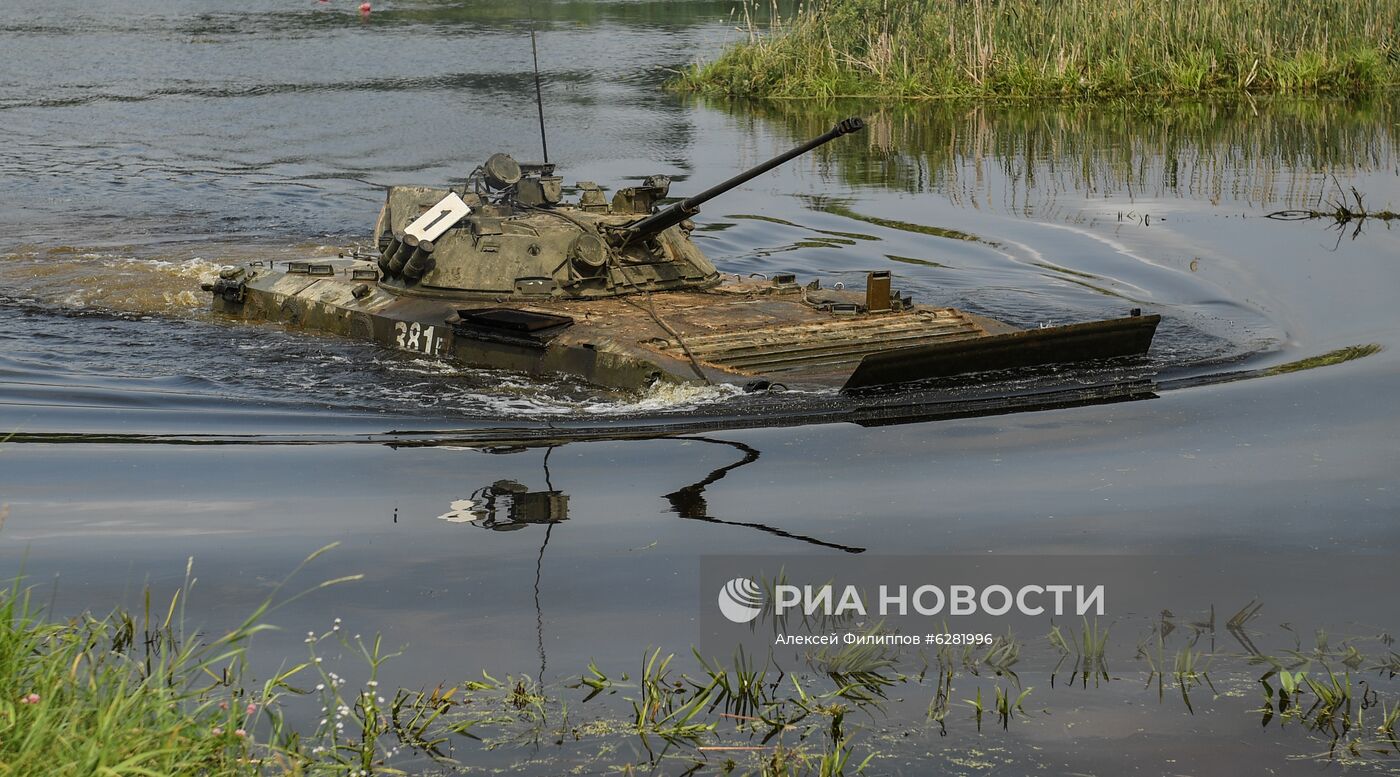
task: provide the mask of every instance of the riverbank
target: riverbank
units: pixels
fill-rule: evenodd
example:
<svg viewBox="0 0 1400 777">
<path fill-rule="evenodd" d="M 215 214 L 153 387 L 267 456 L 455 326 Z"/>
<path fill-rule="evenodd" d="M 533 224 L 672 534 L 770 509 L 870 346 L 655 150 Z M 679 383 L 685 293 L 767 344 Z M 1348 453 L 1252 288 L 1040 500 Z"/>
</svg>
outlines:
<svg viewBox="0 0 1400 777">
<path fill-rule="evenodd" d="M 693 64 L 670 82 L 674 89 L 714 95 L 780 98 L 863 96 L 914 98 L 954 97 L 1063 98 L 1067 97 L 1194 96 L 1213 94 L 1360 94 L 1400 82 L 1400 5 L 1373 0 L 1324 3 L 1317 0 L 1263 6 L 1238 0 L 1218 0 L 1189 4 L 1152 3 L 1145 0 L 1070 0 L 1054 3 L 1026 0 L 926 3 L 909 0 L 816 0 L 785 19 L 776 9 L 745 2 L 743 27 L 748 37 L 727 47 L 715 60 Z"/>
<path fill-rule="evenodd" d="M 355 575 L 329 580 L 291 597 L 278 597 L 281 586 L 243 621 L 222 633 L 189 632 L 184 625 L 186 604 L 194 584 L 191 561 L 184 582 L 168 601 L 154 601 L 147 587 L 142 610 L 59 618 L 35 602 L 34 590 L 17 579 L 0 597 L 0 775 L 239 775 L 328 773 L 363 774 L 382 766 L 387 754 L 378 741 L 386 729 L 386 700 L 375 692 L 375 675 L 382 660 L 379 641 L 338 640 L 359 650 L 370 671 L 365 693 L 354 694 L 316 657 L 316 644 L 341 638 L 338 623 L 322 634 L 308 633 L 309 659 L 287 662 L 256 686 L 248 682 L 248 648 L 255 634 L 275 629 L 263 619 L 283 605 L 330 585 L 360 579 Z M 283 705 L 285 697 L 316 695 L 327 710 L 319 726 L 302 732 L 285 721 Z M 395 712 L 403 704 L 396 695 Z"/>
<path fill-rule="evenodd" d="M 1264 604 L 1253 600 L 1226 621 L 1161 621 L 1089 620 L 1052 625 L 1044 636 L 1004 634 L 966 643 L 947 630 L 925 637 L 882 630 L 840 631 L 841 638 L 776 644 L 807 644 L 796 663 L 737 650 L 730 659 L 707 659 L 692 646 L 693 662 L 651 647 L 642 651 L 640 665 L 603 670 L 594 661 L 565 681 L 547 684 L 527 674 L 490 676 L 410 690 L 380 684 L 381 666 L 401 654 L 385 652 L 383 639 L 346 635 L 340 620 L 305 636 L 306 659 L 285 661 L 263 683 L 251 684 L 250 638 L 275 628 L 263 619 L 302 595 L 269 597 L 247 620 L 221 636 L 187 633 L 180 623 L 194 583 L 189 576 L 167 604 L 132 612 L 58 619 L 36 607 L 18 582 L 0 595 L 0 775 L 80 774 L 245 776 L 454 774 L 484 770 L 532 774 L 559 773 L 583 764 L 621 773 L 748 774 L 770 777 L 837 777 L 905 768 L 921 761 L 921 745 L 957 732 L 974 743 L 964 756 L 999 750 L 1062 709 L 1052 689 L 1077 682 L 1088 695 L 1146 694 L 1194 715 L 1198 706 L 1257 718 L 1284 748 L 1328 746 L 1312 757 L 1358 768 L 1383 767 L 1399 749 L 1400 709 L 1387 682 L 1400 666 L 1386 636 L 1344 637 L 1335 647 L 1321 629 L 1312 648 L 1233 651 L 1225 637 L 1254 621 Z M 1253 638 L 1268 647 L 1279 635 L 1252 627 Z M 357 666 L 331 668 L 338 652 Z M 359 577 L 321 583 L 306 593 Z"/>
</svg>

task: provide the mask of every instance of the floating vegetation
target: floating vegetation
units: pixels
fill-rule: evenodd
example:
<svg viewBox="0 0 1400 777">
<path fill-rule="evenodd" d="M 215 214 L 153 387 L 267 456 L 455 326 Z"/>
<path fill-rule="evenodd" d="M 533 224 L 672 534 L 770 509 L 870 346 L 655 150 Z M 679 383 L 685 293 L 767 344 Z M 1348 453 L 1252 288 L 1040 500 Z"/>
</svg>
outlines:
<svg viewBox="0 0 1400 777">
<path fill-rule="evenodd" d="M 1355 239 L 1360 236 L 1364 227 L 1368 221 L 1388 222 L 1400 218 L 1400 213 L 1387 209 L 1376 211 L 1368 210 L 1364 202 L 1364 195 L 1354 187 L 1349 187 L 1350 199 L 1347 192 L 1342 191 L 1332 200 L 1328 202 L 1326 210 L 1306 209 L 1289 209 L 1272 212 L 1266 215 L 1267 218 L 1290 221 L 1319 219 L 1330 220 L 1339 233 L 1343 233 L 1348 225 L 1354 225 L 1351 237 Z"/>
<path fill-rule="evenodd" d="M 856 213 L 846 202 L 824 196 L 814 196 L 805 198 L 813 209 L 882 227 L 954 240 L 974 242 L 996 246 L 996 242 L 988 241 L 976 235 L 950 228 L 919 224 Z"/>
<path fill-rule="evenodd" d="M 901 263 L 943 269 L 953 269 L 949 266 L 932 260 L 903 256 L 892 254 L 885 254 L 886 258 L 892 261 Z"/>
<path fill-rule="evenodd" d="M 821 229 L 809 227 L 786 220 L 771 216 L 744 214 L 731 214 L 724 217 L 726 218 L 759 221 L 815 232 L 836 238 L 844 239 L 848 245 L 854 245 L 854 241 L 879 241 L 878 237 L 862 233 Z"/>
<path fill-rule="evenodd" d="M 1383 350 L 1381 345 L 1372 343 L 1345 347 L 1314 356 L 1269 368 L 1265 371 L 1265 375 L 1278 375 L 1321 367 L 1334 365 L 1373 355 Z"/>
<path fill-rule="evenodd" d="M 1345 762 L 1375 758 L 1392 759 L 1400 756 L 1400 740 L 1395 729 L 1400 722 L 1400 703 L 1382 699 L 1366 680 L 1354 680 L 1350 670 L 1338 672 L 1320 658 L 1318 672 L 1278 668 L 1267 672 L 1259 681 L 1264 694 L 1262 725 L 1267 727 L 1275 719 L 1280 727 L 1295 722 L 1327 742 L 1326 758 Z"/>
</svg>

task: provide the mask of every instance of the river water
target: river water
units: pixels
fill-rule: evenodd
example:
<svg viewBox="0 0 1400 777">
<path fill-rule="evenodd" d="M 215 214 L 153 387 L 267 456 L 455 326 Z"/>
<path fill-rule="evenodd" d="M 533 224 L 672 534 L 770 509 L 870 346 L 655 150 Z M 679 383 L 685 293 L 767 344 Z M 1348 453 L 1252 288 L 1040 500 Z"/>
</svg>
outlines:
<svg viewBox="0 0 1400 777">
<path fill-rule="evenodd" d="M 192 556 L 199 581 L 190 619 L 209 629 L 237 622 L 316 547 L 340 542 L 297 581 L 364 574 L 276 613 L 284 632 L 258 641 L 268 666 L 302 650 L 300 634 L 343 617 L 347 631 L 383 633 L 406 650 L 391 678 L 410 688 L 493 673 L 529 673 L 560 689 L 591 661 L 632 672 L 649 645 L 687 656 L 710 596 L 696 585 L 702 558 L 739 553 L 812 556 L 1087 554 L 1313 554 L 1339 563 L 1399 551 L 1400 235 L 1389 224 L 1265 219 L 1279 209 L 1323 209 L 1354 187 L 1375 210 L 1400 203 L 1400 104 L 1391 93 L 1361 100 L 1289 99 L 1166 105 L 729 104 L 665 92 L 666 75 L 739 36 L 731 2 L 554 2 L 536 6 L 550 157 L 567 179 L 618 186 L 656 172 L 673 176 L 672 193 L 696 192 L 822 131 L 842 115 L 863 114 L 870 127 L 707 205 L 696 238 L 721 270 L 851 282 L 882 268 L 922 302 L 954 305 L 1030 327 L 1149 310 L 1165 317 L 1149 358 L 1097 371 L 1001 376 L 858 400 L 823 394 L 740 397 L 707 388 L 610 395 L 562 378 L 545 382 L 421 361 L 363 344 L 223 321 L 209 313 L 198 283 L 227 261 L 329 255 L 365 240 L 387 183 L 455 181 L 496 150 L 533 160 L 539 152 L 526 10 L 515 3 L 382 2 L 364 17 L 349 2 L 121 3 L 13 0 L 0 17 L 0 432 L 1 570 L 45 585 L 62 613 L 136 602 L 143 585 L 168 596 Z M 1061 700 L 1019 727 L 981 731 L 959 717 L 942 737 L 922 723 L 926 690 L 908 687 L 906 709 L 863 722 L 880 745 L 876 771 L 1023 774 L 1037 771 L 1233 774 L 1244 757 L 1281 774 L 1345 768 L 1308 732 L 1259 725 L 1256 695 L 1224 691 L 1196 708 L 1161 701 L 1133 679 Z M 568 519 L 496 532 L 463 520 L 452 503 L 522 490 L 553 493 Z M 459 759 L 542 774 L 588 760 L 575 748 L 479 751 L 463 739 Z M 996 400 L 1047 384 L 1118 385 L 1100 401 Z M 1371 602 L 1378 630 L 1398 627 L 1392 593 L 1338 590 L 1336 597 Z M 1345 628 L 1323 609 L 1266 613 L 1301 630 Z M 1345 769 L 1391 769 L 1383 759 L 1353 759 Z"/>
</svg>

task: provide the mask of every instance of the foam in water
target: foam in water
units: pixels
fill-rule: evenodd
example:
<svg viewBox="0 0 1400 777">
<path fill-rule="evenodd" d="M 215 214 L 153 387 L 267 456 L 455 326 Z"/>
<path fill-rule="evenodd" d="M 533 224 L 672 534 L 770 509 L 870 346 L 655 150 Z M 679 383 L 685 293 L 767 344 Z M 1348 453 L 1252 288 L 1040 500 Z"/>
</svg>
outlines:
<svg viewBox="0 0 1400 777">
<path fill-rule="evenodd" d="M 692 411 L 703 407 L 727 402 L 743 395 L 743 391 L 740 387 L 729 384 L 703 385 L 657 383 L 643 391 L 633 399 L 592 404 L 581 408 L 585 412 L 596 415 L 619 415 L 656 412 L 669 412 Z"/>
<path fill-rule="evenodd" d="M 425 359 L 401 359 L 389 357 L 375 359 L 374 364 L 390 373 L 430 377 L 434 379 L 393 388 L 391 392 L 397 400 L 495 417 L 520 419 L 557 418 L 576 416 L 628 416 L 641 414 L 689 412 L 730 401 L 743 395 L 742 388 L 730 385 L 701 386 L 659 383 L 639 392 L 609 392 L 563 377 L 540 377 L 500 371 L 485 371 L 448 362 Z"/>
</svg>

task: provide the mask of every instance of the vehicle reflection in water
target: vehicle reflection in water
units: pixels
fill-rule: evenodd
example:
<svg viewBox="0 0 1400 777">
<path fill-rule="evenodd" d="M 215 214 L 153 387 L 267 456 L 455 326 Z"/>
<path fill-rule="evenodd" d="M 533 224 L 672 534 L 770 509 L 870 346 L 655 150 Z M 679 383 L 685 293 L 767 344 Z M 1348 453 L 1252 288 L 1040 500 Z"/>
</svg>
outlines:
<svg viewBox="0 0 1400 777">
<path fill-rule="evenodd" d="M 672 511 L 684 518 L 725 525 L 751 528 L 777 536 L 851 553 L 863 553 L 865 548 L 843 545 L 789 532 L 763 523 L 720 519 L 709 514 L 708 505 L 704 497 L 704 491 L 707 487 L 724 478 L 729 472 L 757 461 L 761 454 L 758 450 L 744 443 L 704 437 L 690 436 L 682 439 L 733 447 L 744 454 L 740 460 L 712 471 L 706 478 L 664 496 L 670 503 Z"/>
<path fill-rule="evenodd" d="M 534 583 L 534 599 L 541 678 L 546 677 L 547 659 L 545 648 L 543 607 L 541 601 L 541 583 L 544 559 L 554 527 L 569 519 L 569 495 L 553 487 L 549 462 L 550 456 L 560 444 L 548 444 L 541 462 L 545 490 L 535 490 L 515 480 L 502 479 L 476 489 L 467 498 L 450 502 L 448 511 L 436 517 L 442 521 L 502 532 L 513 532 L 532 526 L 545 526 L 536 560 Z M 759 522 L 727 520 L 711 516 L 704 494 L 706 488 L 723 479 L 729 472 L 756 462 L 761 456 L 760 450 L 740 442 L 706 437 L 689 436 L 678 439 L 732 447 L 743 454 L 739 460 L 711 471 L 705 478 L 663 496 L 670 503 L 672 511 L 683 518 L 717 524 L 750 528 L 775 536 L 853 554 L 864 553 L 866 548 L 845 545 L 795 533 Z M 482 447 L 481 452 L 502 455 L 521 453 L 530 450 L 528 445 Z"/>
<path fill-rule="evenodd" d="M 546 448 L 541 466 L 547 491 L 530 491 L 528 487 L 516 481 L 503 479 L 473 491 L 468 499 L 452 501 L 447 512 L 437 517 L 450 523 L 467 523 L 474 526 L 495 531 L 515 531 L 531 525 L 545 525 L 545 530 L 536 561 L 534 584 L 534 603 L 536 614 L 537 647 L 540 660 L 540 679 L 546 678 L 547 660 L 544 644 L 544 621 L 540 595 L 543 560 L 554 526 L 568 519 L 569 496 L 554 488 L 550 477 L 549 458 L 556 446 Z M 482 449 L 487 453 L 510 454 L 526 451 L 526 447 L 508 446 Z"/>
<path fill-rule="evenodd" d="M 500 531 L 513 531 L 524 528 L 530 524 L 554 524 L 568 519 L 568 496 L 556 491 L 530 491 L 527 486 L 510 480 L 501 480 L 473 492 L 470 498 L 452 502 L 449 511 L 438 518 L 451 523 L 470 523 L 476 527 Z"/>
</svg>

